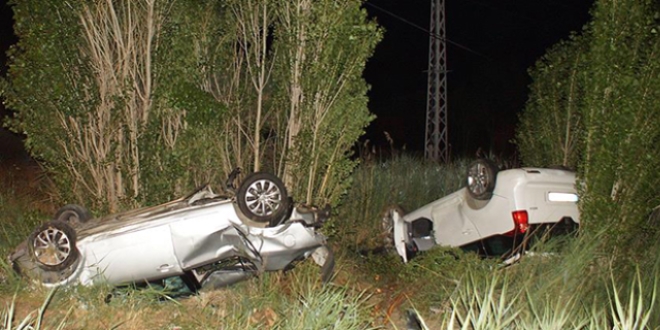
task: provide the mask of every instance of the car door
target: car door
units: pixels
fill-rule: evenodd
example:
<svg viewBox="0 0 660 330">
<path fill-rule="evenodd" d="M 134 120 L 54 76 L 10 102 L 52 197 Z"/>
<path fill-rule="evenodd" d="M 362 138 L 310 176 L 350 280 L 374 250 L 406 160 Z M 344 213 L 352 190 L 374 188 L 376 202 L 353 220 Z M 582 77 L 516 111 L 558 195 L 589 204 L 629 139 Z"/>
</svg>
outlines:
<svg viewBox="0 0 660 330">
<path fill-rule="evenodd" d="M 232 203 L 223 202 L 203 207 L 190 209 L 177 220 L 170 223 L 171 237 L 176 257 L 182 269 L 188 270 L 220 260 L 241 254 L 240 252 L 246 248 L 236 226 L 240 224 Z"/>
<path fill-rule="evenodd" d="M 95 281 L 106 281 L 112 284 L 120 284 L 168 277 L 181 274 L 182 272 L 174 253 L 170 229 L 167 223 L 157 223 L 153 222 L 120 229 L 112 232 L 99 234 L 83 242 L 86 268 L 85 275 L 81 278 L 82 282 Z"/>
</svg>

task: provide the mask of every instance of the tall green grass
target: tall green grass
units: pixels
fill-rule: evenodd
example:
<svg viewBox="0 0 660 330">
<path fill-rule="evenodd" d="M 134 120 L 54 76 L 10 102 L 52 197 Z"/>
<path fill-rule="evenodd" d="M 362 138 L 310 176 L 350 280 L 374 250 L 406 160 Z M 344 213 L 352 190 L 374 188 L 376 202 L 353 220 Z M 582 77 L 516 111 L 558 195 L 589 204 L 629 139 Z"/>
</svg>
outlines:
<svg viewBox="0 0 660 330">
<path fill-rule="evenodd" d="M 404 211 L 410 211 L 458 189 L 464 185 L 465 172 L 468 164 L 465 160 L 446 165 L 440 165 L 436 163 L 405 155 L 401 155 L 381 162 L 372 161 L 364 163 L 356 169 L 352 178 L 353 184 L 342 200 L 337 212 L 328 225 L 331 229 L 330 234 L 334 240 L 346 248 L 354 250 L 374 248 L 382 244 L 381 227 L 381 218 L 387 206 L 400 205 Z"/>
<path fill-rule="evenodd" d="M 48 216 L 41 211 L 32 209 L 29 203 L 12 198 L 8 198 L 6 193 L 0 192 L 0 251 L 7 252 L 7 249 L 12 248 L 25 239 L 29 234 L 33 230 L 42 222 L 48 220 Z"/>
<path fill-rule="evenodd" d="M 24 281 L 16 280 L 24 289 L 18 290 L 11 303 L 0 307 L 1 329 L 94 329 L 98 328 L 117 329 L 333 329 L 373 329 L 370 304 L 368 294 L 349 285 L 322 284 L 320 277 L 319 268 L 309 260 L 287 273 L 267 273 L 227 288 L 202 292 L 198 295 L 174 298 L 167 296 L 172 293 L 166 288 L 152 286 L 145 288 L 123 288 L 119 290 L 108 286 L 64 288 L 43 298 L 44 289 Z M 44 299 L 42 306 L 37 311 L 25 314 L 26 306 L 34 306 L 40 299 Z M 0 286 L 10 287 L 6 282 Z"/>
<path fill-rule="evenodd" d="M 660 309 L 656 301 L 660 269 L 656 267 L 644 269 L 640 267 L 635 270 L 618 269 L 596 251 L 588 250 L 597 244 L 577 238 L 573 245 L 560 255 L 540 254 L 523 257 L 519 263 L 506 267 L 494 267 L 488 270 L 482 267 L 471 267 L 461 274 L 447 270 L 437 269 L 435 275 L 427 274 L 422 282 L 431 293 L 412 297 L 410 305 L 415 306 L 418 314 L 428 324 L 433 324 L 426 329 L 600 329 L 660 329 Z M 455 277 L 451 281 L 447 280 L 448 274 Z"/>
</svg>

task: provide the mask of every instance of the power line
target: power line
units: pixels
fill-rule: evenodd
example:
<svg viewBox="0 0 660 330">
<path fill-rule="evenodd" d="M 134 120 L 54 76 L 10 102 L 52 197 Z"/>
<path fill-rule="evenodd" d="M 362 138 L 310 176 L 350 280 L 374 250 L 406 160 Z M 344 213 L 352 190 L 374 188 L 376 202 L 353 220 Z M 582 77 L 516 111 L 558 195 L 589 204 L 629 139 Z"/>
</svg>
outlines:
<svg viewBox="0 0 660 330">
<path fill-rule="evenodd" d="M 459 43 L 453 41 L 447 38 L 441 37 L 425 28 L 406 19 L 383 8 L 368 2 L 365 2 L 365 4 L 390 16 L 396 19 L 417 29 L 422 31 L 436 39 L 444 41 L 459 48 L 478 56 L 482 57 L 486 59 L 491 60 L 491 58 L 470 48 Z"/>
</svg>

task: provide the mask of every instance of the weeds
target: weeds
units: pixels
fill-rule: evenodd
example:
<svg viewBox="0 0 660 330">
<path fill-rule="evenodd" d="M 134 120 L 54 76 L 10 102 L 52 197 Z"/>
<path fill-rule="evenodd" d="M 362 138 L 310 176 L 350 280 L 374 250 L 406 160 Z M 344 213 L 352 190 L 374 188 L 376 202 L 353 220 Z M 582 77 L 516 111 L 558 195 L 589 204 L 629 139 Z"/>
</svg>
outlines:
<svg viewBox="0 0 660 330">
<path fill-rule="evenodd" d="M 612 324 L 613 322 L 613 329 L 628 329 L 632 330 L 641 329 L 647 329 L 651 315 L 654 311 L 657 289 L 657 277 L 653 278 L 653 286 L 651 290 L 651 297 L 645 292 L 640 273 L 638 271 L 634 280 L 626 288 L 629 292 L 626 305 L 626 298 L 621 296 L 619 286 L 613 279 L 612 282 L 612 289 L 607 291 L 610 295 Z"/>
<path fill-rule="evenodd" d="M 637 269 L 633 277 L 625 270 L 620 269 L 605 261 L 593 247 L 598 245 L 590 238 L 582 237 L 577 239 L 560 254 L 538 254 L 524 257 L 519 263 L 509 267 L 485 271 L 479 267 L 468 268 L 453 286 L 454 290 L 447 299 L 451 310 L 444 313 L 436 328 L 451 329 L 658 329 L 657 316 L 658 308 L 656 303 L 659 273 L 657 268 Z M 444 282 L 446 288 L 450 283 L 438 276 L 427 276 L 427 286 L 431 286 L 433 281 Z M 428 318 L 429 313 L 419 313 Z M 440 290 L 435 292 L 442 297 Z"/>
<path fill-rule="evenodd" d="M 463 178 L 467 162 L 461 161 L 447 165 L 440 165 L 436 163 L 422 160 L 410 156 L 403 155 L 381 162 L 369 162 L 356 169 L 352 179 L 354 183 L 347 193 L 338 209 L 336 216 L 331 219 L 328 225 L 332 229 L 329 233 L 332 238 L 343 246 L 349 248 L 353 251 L 376 248 L 382 245 L 382 239 L 380 235 L 382 214 L 388 206 L 399 205 L 405 210 L 412 210 L 460 188 L 463 184 Z"/>
<path fill-rule="evenodd" d="M 16 310 L 16 299 L 17 295 L 15 294 L 10 304 L 3 309 L 0 314 L 0 329 L 5 330 L 33 330 L 50 329 L 52 328 L 43 327 L 44 316 L 47 308 L 51 302 L 56 291 L 57 290 L 51 290 L 45 299 L 42 305 L 38 310 L 31 312 L 20 321 L 17 323 L 15 312 Z M 64 329 L 66 324 L 65 321 L 69 314 L 71 313 L 72 309 L 69 310 L 60 323 L 54 329 L 59 330 Z"/>
<path fill-rule="evenodd" d="M 456 323 L 462 329 L 491 329 L 493 330 L 510 328 L 518 317 L 521 312 L 516 306 L 519 299 L 520 291 L 508 288 L 512 284 L 496 272 L 493 276 L 485 280 L 477 277 L 473 274 L 469 274 L 463 279 L 461 284 L 457 289 L 457 294 L 451 298 L 452 312 L 450 318 L 450 324 Z"/>
<path fill-rule="evenodd" d="M 286 316 L 277 328 L 282 329 L 367 329 L 372 328 L 367 307 L 368 298 L 364 292 L 351 292 L 349 288 L 330 285 L 320 287 L 317 282 L 303 279 L 294 283 L 299 283 L 296 288 L 297 304 L 286 304 L 282 314 Z"/>
</svg>

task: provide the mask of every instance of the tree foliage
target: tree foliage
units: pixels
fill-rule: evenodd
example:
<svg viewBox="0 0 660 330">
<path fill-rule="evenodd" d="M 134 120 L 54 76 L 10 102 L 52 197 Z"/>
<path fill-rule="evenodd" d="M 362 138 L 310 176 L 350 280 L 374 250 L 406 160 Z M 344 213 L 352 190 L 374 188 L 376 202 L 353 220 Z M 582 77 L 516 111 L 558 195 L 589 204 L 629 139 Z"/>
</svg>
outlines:
<svg viewBox="0 0 660 330">
<path fill-rule="evenodd" d="M 599 1 L 593 11 L 594 18 L 591 28 L 593 36 L 589 47 L 587 72 L 590 79 L 585 79 L 585 105 L 581 111 L 585 121 L 584 148 L 580 174 L 584 181 L 582 206 L 585 223 L 591 227 L 608 221 L 615 227 L 612 234 L 614 246 L 642 241 L 640 235 L 644 230 L 649 213 L 660 201 L 660 93 L 660 63 L 657 59 L 660 51 L 660 40 L 657 1 Z"/>
<path fill-rule="evenodd" d="M 516 142 L 524 163 L 539 166 L 547 166 L 560 165 L 571 168 L 577 168 L 581 147 L 581 140 L 580 133 L 583 128 L 579 109 L 583 106 L 584 86 L 584 76 L 586 45 L 584 36 L 573 35 L 570 40 L 561 42 L 550 49 L 536 64 L 535 68 L 529 72 L 534 82 L 530 87 L 530 95 L 525 110 L 520 117 L 520 122 L 516 136 Z"/>
<path fill-rule="evenodd" d="M 591 234 L 608 227 L 608 239 L 604 241 L 610 247 L 631 247 L 627 251 L 642 248 L 647 240 L 657 238 L 657 223 L 652 223 L 648 215 L 660 202 L 660 105 L 660 63 L 657 59 L 660 50 L 659 19 L 660 13 L 657 2 L 648 0 L 633 0 L 615 1 L 599 0 L 592 10 L 593 19 L 587 26 L 583 34 L 555 47 L 537 64 L 532 73 L 534 79 L 531 96 L 521 120 L 517 140 L 523 158 L 527 165 L 545 165 L 557 163 L 578 167 L 582 229 Z"/>
<path fill-rule="evenodd" d="M 12 1 L 19 41 L 10 52 L 9 74 L 3 90 L 8 106 L 17 112 L 9 126 L 27 136 L 27 145 L 33 156 L 45 164 L 57 181 L 64 198 L 77 200 L 96 207 L 106 206 L 112 210 L 165 196 L 159 188 L 167 184 L 171 193 L 207 174 L 197 164 L 206 162 L 209 153 L 193 148 L 197 143 L 205 144 L 212 141 L 211 137 L 199 139 L 199 134 L 213 125 L 206 117 L 213 117 L 222 107 L 202 89 L 198 63 L 199 57 L 192 57 L 194 46 L 183 41 L 190 36 L 189 31 L 182 32 L 177 26 L 186 17 L 203 17 L 202 7 L 192 10 L 183 3 L 171 1 L 93 1 L 80 0 L 76 1 Z M 202 129 L 192 129 L 192 124 L 205 122 Z M 195 135 L 196 141 L 186 140 L 185 136 Z M 197 21 L 196 28 L 208 22 Z"/>
<path fill-rule="evenodd" d="M 364 66 L 381 37 L 375 23 L 366 23 L 366 13 L 360 9 L 360 2 L 349 0 L 336 1 L 326 0 L 321 1 L 303 0 L 290 1 L 279 0 L 279 23 L 276 31 L 277 45 L 281 59 L 278 68 L 282 83 L 279 87 L 284 105 L 288 108 L 286 120 L 288 129 L 283 132 L 286 137 L 281 148 L 290 161 L 285 163 L 282 171 L 290 185 L 297 191 L 305 192 L 304 200 L 310 203 L 316 200 L 330 201 L 336 199 L 346 187 L 346 178 L 356 163 L 348 158 L 352 146 L 373 118 L 367 109 L 367 86 L 362 77 Z"/>
<path fill-rule="evenodd" d="M 241 167 L 274 172 L 281 176 L 296 198 L 309 203 L 336 202 L 346 186 L 348 175 L 356 163 L 350 159 L 351 148 L 372 118 L 367 109 L 366 91 L 368 87 L 361 76 L 364 66 L 382 35 L 374 22 L 368 21 L 360 1 L 350 0 L 296 1 L 264 0 L 248 2 L 233 0 L 224 2 L 226 13 L 223 19 L 224 47 L 226 56 L 219 58 L 208 86 L 216 99 L 227 107 L 229 115 L 222 119 L 225 128 L 219 141 L 224 151 L 225 164 Z"/>
<path fill-rule="evenodd" d="M 367 86 L 361 76 L 364 65 L 380 38 L 380 32 L 375 23 L 368 21 L 360 1 L 354 0 L 264 0 L 254 1 L 92 0 L 54 1 L 9 1 L 14 10 L 19 43 L 10 50 L 9 75 L 2 85 L 7 104 L 17 114 L 8 124 L 13 130 L 26 134 L 29 151 L 47 167 L 58 183 L 63 198 L 113 210 L 146 202 L 156 202 L 179 194 L 193 185 L 222 177 L 235 167 L 270 171 L 282 175 L 292 191 L 308 202 L 331 202 L 337 200 L 355 163 L 350 160 L 350 149 L 372 117 L 366 107 Z"/>
</svg>

